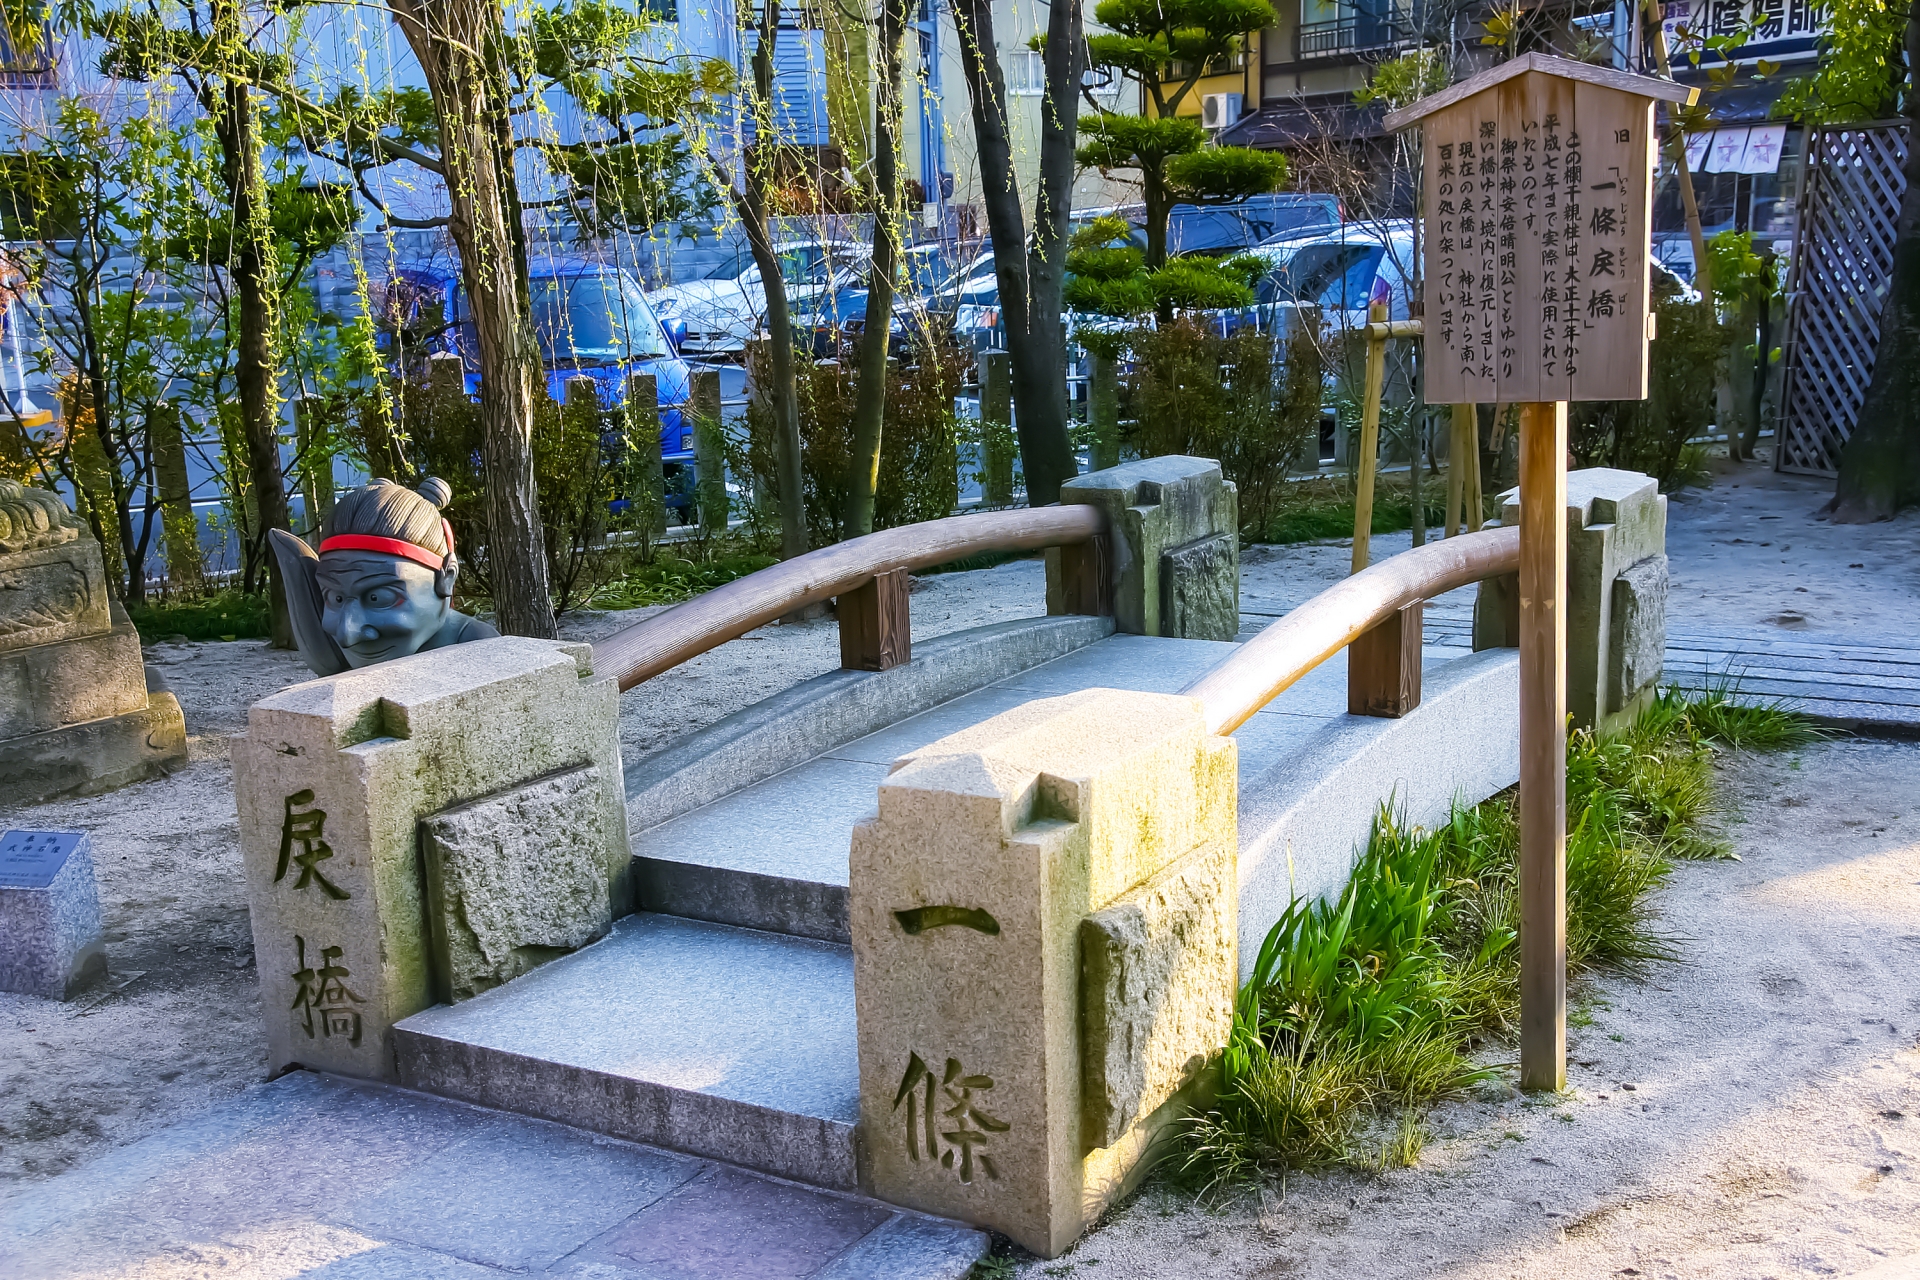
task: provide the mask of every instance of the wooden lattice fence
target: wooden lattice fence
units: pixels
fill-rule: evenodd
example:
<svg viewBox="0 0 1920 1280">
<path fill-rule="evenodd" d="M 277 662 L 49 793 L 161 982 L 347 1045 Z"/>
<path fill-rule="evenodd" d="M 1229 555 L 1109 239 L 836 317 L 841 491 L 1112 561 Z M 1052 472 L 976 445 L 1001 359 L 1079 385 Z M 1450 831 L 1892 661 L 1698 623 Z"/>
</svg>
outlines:
<svg viewBox="0 0 1920 1280">
<path fill-rule="evenodd" d="M 1809 129 L 1795 246 L 1787 284 L 1789 306 L 1784 351 L 1785 366 L 1774 465 L 1780 471 L 1835 475 L 1841 451 L 1856 425 L 1872 371 L 1888 277 L 1892 267 L 1896 220 L 1905 187 L 1904 169 L 1908 145 L 1905 121 Z"/>
</svg>

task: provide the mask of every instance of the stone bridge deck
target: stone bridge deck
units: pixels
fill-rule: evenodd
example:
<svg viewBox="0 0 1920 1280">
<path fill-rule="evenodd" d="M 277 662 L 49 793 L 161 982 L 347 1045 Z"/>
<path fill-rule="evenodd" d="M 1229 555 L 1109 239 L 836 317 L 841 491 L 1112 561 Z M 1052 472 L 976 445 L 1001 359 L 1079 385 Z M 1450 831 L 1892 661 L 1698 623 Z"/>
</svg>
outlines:
<svg viewBox="0 0 1920 1280">
<path fill-rule="evenodd" d="M 619 921 L 610 937 L 474 999 L 421 1012 L 395 1027 L 402 1081 L 417 1088 L 846 1191 L 858 1186 L 858 1080 L 847 900 L 849 838 L 896 758 L 1026 702 L 1094 687 L 1173 693 L 1234 650 L 1234 644 L 1105 634 L 1105 620 L 1055 619 L 1002 625 L 993 644 L 969 651 L 966 633 L 916 651 L 915 663 L 881 674 L 833 672 L 634 767 L 628 781 L 641 913 Z M 1433 822 L 1456 797 L 1475 802 L 1516 778 L 1517 659 L 1511 650 L 1472 655 L 1460 638 L 1442 633 L 1424 652 L 1424 702 L 1401 721 L 1347 716 L 1345 654 L 1338 655 L 1253 717 L 1240 732 L 1242 965 L 1294 894 L 1337 891 L 1380 803 L 1405 807 L 1415 821 Z M 950 697 L 954 666 L 986 653 L 1025 653 L 1030 664 Z M 727 758 L 745 784 L 729 788 L 707 765 Z"/>
</svg>

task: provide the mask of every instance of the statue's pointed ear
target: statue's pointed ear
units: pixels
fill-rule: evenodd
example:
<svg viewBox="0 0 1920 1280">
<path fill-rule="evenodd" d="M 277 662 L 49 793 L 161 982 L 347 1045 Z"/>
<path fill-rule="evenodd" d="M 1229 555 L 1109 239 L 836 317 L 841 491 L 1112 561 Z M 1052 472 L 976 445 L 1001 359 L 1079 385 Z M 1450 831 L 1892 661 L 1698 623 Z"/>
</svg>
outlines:
<svg viewBox="0 0 1920 1280">
<path fill-rule="evenodd" d="M 326 676 L 350 670 L 350 666 L 337 644 L 326 632 L 322 623 L 323 604 L 316 578 L 318 556 L 304 541 L 283 530 L 270 529 L 270 541 L 282 576 L 293 634 L 302 657 L 317 675 Z"/>
</svg>

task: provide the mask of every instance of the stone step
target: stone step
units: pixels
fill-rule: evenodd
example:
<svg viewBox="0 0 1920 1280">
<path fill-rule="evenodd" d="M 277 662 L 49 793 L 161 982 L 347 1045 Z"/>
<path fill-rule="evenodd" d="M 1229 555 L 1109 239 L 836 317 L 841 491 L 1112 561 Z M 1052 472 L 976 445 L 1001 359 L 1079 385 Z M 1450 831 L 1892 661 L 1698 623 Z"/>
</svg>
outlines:
<svg viewBox="0 0 1920 1280">
<path fill-rule="evenodd" d="M 815 756 L 699 808 L 632 834 L 637 902 L 646 910 L 842 943 L 849 939 L 847 909 L 848 853 L 852 827 L 875 807 L 876 790 L 897 757 L 1039 697 L 1098 687 L 1172 692 L 1232 652 L 1232 644 L 1116 635 L 1015 674 Z"/>
<path fill-rule="evenodd" d="M 839 943 L 848 942 L 848 853 L 852 827 L 875 808 L 876 790 L 897 758 L 1032 700 L 1096 687 L 1174 693 L 1234 650 L 1228 643 L 1115 635 L 878 730 L 662 823 L 632 832 L 637 900 L 645 910 Z M 1346 656 L 1340 653 L 1291 688 L 1237 733 L 1243 782 L 1258 777 L 1285 753 L 1306 743 L 1310 729 L 1346 714 Z M 1461 648 L 1430 647 L 1427 666 L 1461 655 Z"/>
<path fill-rule="evenodd" d="M 649 913 L 621 918 L 607 938 L 468 1001 L 429 1009 L 394 1025 L 400 1080 L 407 1087 L 731 1163 L 823 1187 L 850 1191 L 856 1186 L 855 1133 L 859 1094 L 850 949 L 844 946 Z"/>
</svg>

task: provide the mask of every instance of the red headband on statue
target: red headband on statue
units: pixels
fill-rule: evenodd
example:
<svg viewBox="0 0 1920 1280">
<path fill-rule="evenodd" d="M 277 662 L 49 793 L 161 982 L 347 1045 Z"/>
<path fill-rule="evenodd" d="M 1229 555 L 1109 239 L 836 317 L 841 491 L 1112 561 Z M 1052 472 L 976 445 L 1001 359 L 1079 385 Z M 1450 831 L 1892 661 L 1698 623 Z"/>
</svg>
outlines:
<svg viewBox="0 0 1920 1280">
<path fill-rule="evenodd" d="M 413 560 L 436 570 L 444 569 L 454 556 L 454 542 L 449 522 L 442 518 L 442 531 L 447 550 L 444 556 L 437 555 L 428 549 L 404 540 L 371 535 L 345 534 L 328 537 L 320 544 L 319 553 L 323 555 L 332 551 L 363 550 L 399 555 Z"/>
</svg>

